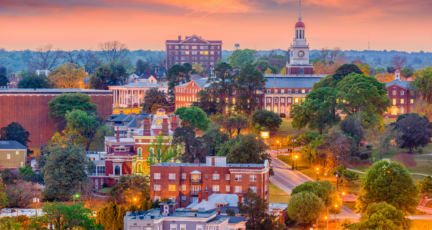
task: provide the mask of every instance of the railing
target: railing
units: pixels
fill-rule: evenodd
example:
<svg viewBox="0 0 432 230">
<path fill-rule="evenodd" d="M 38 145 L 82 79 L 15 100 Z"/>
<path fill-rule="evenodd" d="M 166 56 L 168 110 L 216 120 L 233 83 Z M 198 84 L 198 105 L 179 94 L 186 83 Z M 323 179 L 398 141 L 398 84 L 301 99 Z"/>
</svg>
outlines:
<svg viewBox="0 0 432 230">
<path fill-rule="evenodd" d="M 106 176 L 106 174 L 104 173 L 91 173 L 93 174 L 88 174 L 88 176 Z"/>
<path fill-rule="evenodd" d="M 197 191 L 191 190 L 190 193 L 192 195 L 197 195 L 202 191 Z"/>
<path fill-rule="evenodd" d="M 196 179 L 192 178 L 191 179 L 191 183 L 201 183 L 201 178 Z"/>
</svg>

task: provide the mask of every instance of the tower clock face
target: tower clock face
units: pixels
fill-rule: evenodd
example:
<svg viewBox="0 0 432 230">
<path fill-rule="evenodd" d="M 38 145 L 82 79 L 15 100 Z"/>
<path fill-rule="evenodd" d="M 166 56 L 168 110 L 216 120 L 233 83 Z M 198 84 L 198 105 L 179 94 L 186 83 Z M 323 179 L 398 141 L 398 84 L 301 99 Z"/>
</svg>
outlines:
<svg viewBox="0 0 432 230">
<path fill-rule="evenodd" d="M 304 57 L 305 53 L 304 51 L 300 50 L 298 53 L 299 58 L 300 57 Z"/>
</svg>

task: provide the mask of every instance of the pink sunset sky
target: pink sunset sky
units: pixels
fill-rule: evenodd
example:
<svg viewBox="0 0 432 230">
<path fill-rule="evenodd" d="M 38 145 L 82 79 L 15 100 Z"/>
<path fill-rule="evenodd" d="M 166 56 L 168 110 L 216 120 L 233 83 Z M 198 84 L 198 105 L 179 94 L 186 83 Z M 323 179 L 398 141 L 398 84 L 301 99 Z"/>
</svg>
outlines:
<svg viewBox="0 0 432 230">
<path fill-rule="evenodd" d="M 35 49 L 42 45 L 51 44 L 55 47 L 66 50 L 98 48 L 98 44 L 105 41 L 117 40 L 127 45 L 130 50 L 164 50 L 164 44 L 166 39 L 176 39 L 179 35 L 183 37 L 195 34 L 209 40 L 223 40 L 223 50 L 234 50 L 234 43 L 239 43 L 241 47 L 261 50 L 278 49 L 287 49 L 294 36 L 294 26 L 298 18 L 298 1 L 293 0 L 143 0 L 0 0 L 0 47 L 9 50 Z M 302 13 L 303 21 L 306 25 L 306 36 L 312 49 L 339 47 L 344 50 L 366 50 L 369 38 L 372 50 L 394 50 L 412 52 L 425 51 L 432 52 L 432 0 L 303 0 L 302 5 Z"/>
</svg>

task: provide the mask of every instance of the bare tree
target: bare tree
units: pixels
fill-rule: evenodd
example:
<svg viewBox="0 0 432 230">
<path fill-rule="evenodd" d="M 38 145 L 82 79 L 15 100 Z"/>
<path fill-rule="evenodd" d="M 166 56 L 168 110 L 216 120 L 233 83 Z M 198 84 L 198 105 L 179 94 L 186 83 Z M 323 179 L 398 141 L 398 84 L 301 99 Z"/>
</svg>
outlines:
<svg viewBox="0 0 432 230">
<path fill-rule="evenodd" d="M 323 48 L 319 51 L 316 53 L 317 59 L 321 60 L 324 64 L 326 64 L 330 62 L 335 62 L 340 61 L 345 58 L 345 55 L 343 51 L 338 47 L 332 48 L 334 49 L 329 49 L 326 47 L 324 48 Z"/>
<path fill-rule="evenodd" d="M 52 44 L 47 44 L 49 45 L 38 47 L 36 50 L 32 55 L 31 59 L 29 59 L 28 64 L 30 69 L 33 69 L 52 70 L 53 68 L 56 64 L 59 59 L 63 57 L 63 52 L 59 49 L 54 50 Z"/>
<path fill-rule="evenodd" d="M 83 183 L 81 194 L 81 199 L 89 209 L 93 211 L 96 206 L 101 203 L 105 203 L 108 198 L 99 197 L 94 194 L 93 189 L 94 185 L 93 180 L 89 179 Z"/>
<path fill-rule="evenodd" d="M 82 63 L 87 73 L 88 72 L 90 74 L 94 73 L 95 69 L 102 64 L 97 58 L 97 55 L 92 49 L 85 51 L 80 51 L 77 56 L 78 58 Z"/>
<path fill-rule="evenodd" d="M 78 65 L 79 60 L 78 55 L 74 54 L 74 52 L 72 51 L 68 51 L 70 52 L 65 51 L 64 53 L 63 51 L 63 58 L 64 58 L 68 61 L 66 62 L 72 63 Z"/>
<path fill-rule="evenodd" d="M 406 56 L 395 55 L 395 57 L 394 55 L 390 61 L 390 65 L 394 67 L 398 70 L 401 70 L 405 64 L 406 64 L 407 60 Z"/>
<path fill-rule="evenodd" d="M 103 54 L 108 62 L 114 61 L 116 62 L 126 57 L 129 51 L 127 48 L 126 44 L 118 42 L 119 41 L 106 41 L 108 42 L 101 43 L 99 46 L 102 51 Z"/>
</svg>

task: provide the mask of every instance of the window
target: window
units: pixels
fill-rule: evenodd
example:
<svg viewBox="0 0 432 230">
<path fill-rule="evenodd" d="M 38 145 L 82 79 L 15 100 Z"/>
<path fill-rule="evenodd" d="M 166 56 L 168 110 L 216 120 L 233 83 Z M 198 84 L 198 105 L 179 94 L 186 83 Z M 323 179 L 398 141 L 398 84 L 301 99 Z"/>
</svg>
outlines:
<svg viewBox="0 0 432 230">
<path fill-rule="evenodd" d="M 105 166 L 98 166 L 97 169 L 97 173 L 100 174 L 105 174 Z"/>
<path fill-rule="evenodd" d="M 288 93 L 291 93 L 291 89 L 288 89 Z"/>
<path fill-rule="evenodd" d="M 257 187 L 256 186 L 252 186 L 250 187 L 253 192 L 256 193 L 257 193 Z"/>
<path fill-rule="evenodd" d="M 186 191 L 186 184 L 183 184 L 182 187 L 182 191 Z"/>
<path fill-rule="evenodd" d="M 271 93 L 271 90 L 269 89 L 267 89 L 267 93 Z"/>
<path fill-rule="evenodd" d="M 182 173 L 182 179 L 185 180 L 186 180 L 186 173 Z"/>
<path fill-rule="evenodd" d="M 192 49 L 197 49 L 197 46 L 192 46 Z"/>
<path fill-rule="evenodd" d="M 140 162 L 137 166 L 137 171 L 138 173 L 142 173 L 142 165 Z"/>
<path fill-rule="evenodd" d="M 400 103 L 403 104 L 404 104 L 404 99 L 400 99 Z"/>
<path fill-rule="evenodd" d="M 175 224 L 170 224 L 170 230 L 177 230 L 177 225 Z"/>
<path fill-rule="evenodd" d="M 176 179 L 176 175 L 174 173 L 170 173 L 169 176 L 169 180 L 175 180 Z"/>
<path fill-rule="evenodd" d="M 393 90 L 393 95 L 396 95 L 396 90 Z"/>
<path fill-rule="evenodd" d="M 294 98 L 294 103 L 297 104 L 299 103 L 299 98 Z"/>
<path fill-rule="evenodd" d="M 185 224 L 181 224 L 180 226 L 180 230 L 186 230 L 186 225 Z"/>
<path fill-rule="evenodd" d="M 394 102 L 391 104 L 396 105 L 397 101 L 396 103 L 396 99 L 391 100 Z"/>
<path fill-rule="evenodd" d="M 300 74 L 304 74 L 304 68 L 300 68 Z"/>
<path fill-rule="evenodd" d="M 210 51 L 210 55 L 214 55 L 214 51 Z"/>
<path fill-rule="evenodd" d="M 204 230 L 202 225 L 197 225 L 196 228 L 196 230 Z"/>
<path fill-rule="evenodd" d="M 306 93 L 305 89 L 302 89 L 302 92 L 303 94 Z"/>
<path fill-rule="evenodd" d="M 178 49 L 179 49 L 179 46 L 176 46 L 173 48 Z"/>
<path fill-rule="evenodd" d="M 9 161 L 10 157 L 10 154 L 7 154 L 7 158 Z"/>
<path fill-rule="evenodd" d="M 16 151 L 16 155 L 19 155 L 19 151 Z"/>
<path fill-rule="evenodd" d="M 154 185 L 154 191 L 160 191 L 160 185 Z"/>
<path fill-rule="evenodd" d="M 288 98 L 287 101 L 289 103 L 293 102 L 292 101 L 292 98 Z"/>
<path fill-rule="evenodd" d="M 414 99 L 410 99 L 410 103 L 413 104 L 414 103 Z"/>
<path fill-rule="evenodd" d="M 213 185 L 212 187 L 212 191 L 215 192 L 219 192 L 219 185 Z"/>
<path fill-rule="evenodd" d="M 157 201 L 161 198 L 159 196 L 154 196 L 154 201 Z"/>
<path fill-rule="evenodd" d="M 174 202 L 176 201 L 176 197 L 171 197 L 169 198 L 173 201 L 171 202 Z"/>
<path fill-rule="evenodd" d="M 267 103 L 270 103 L 270 98 L 267 98 Z"/>
<path fill-rule="evenodd" d="M 281 103 L 285 103 L 285 98 L 281 98 Z"/>
<path fill-rule="evenodd" d="M 175 185 L 169 185 L 169 191 L 177 191 L 175 189 Z"/>
<path fill-rule="evenodd" d="M 235 193 L 241 193 L 242 191 L 242 186 L 235 186 Z"/>
<path fill-rule="evenodd" d="M 219 174 L 213 174 L 213 180 L 219 180 Z"/>
<path fill-rule="evenodd" d="M 226 180 L 229 181 L 230 179 L 230 174 L 226 174 Z"/>
<path fill-rule="evenodd" d="M 400 95 L 404 95 L 404 91 L 402 89 L 400 92 Z"/>
<path fill-rule="evenodd" d="M 295 89 L 295 93 L 297 94 L 298 93 L 298 89 Z"/>
<path fill-rule="evenodd" d="M 275 89 L 275 93 L 278 93 L 278 89 Z"/>
<path fill-rule="evenodd" d="M 235 175 L 235 181 L 242 181 L 242 175 Z"/>
<path fill-rule="evenodd" d="M 230 186 L 228 185 L 226 185 L 226 192 L 230 192 Z"/>
<path fill-rule="evenodd" d="M 274 98 L 274 102 L 277 103 L 278 103 L 278 98 Z"/>
<path fill-rule="evenodd" d="M 116 165 L 118 166 L 115 166 L 114 171 L 115 171 L 115 175 L 120 175 L 120 170 L 121 172 L 120 166 Z"/>
<path fill-rule="evenodd" d="M 142 157 L 142 149 L 140 148 L 138 148 L 138 157 Z"/>
<path fill-rule="evenodd" d="M 197 55 L 199 53 L 196 51 L 192 51 L 192 53 L 191 51 L 192 55 Z"/>
<path fill-rule="evenodd" d="M 154 173 L 154 180 L 160 180 L 161 178 L 161 174 L 159 173 Z"/>
<path fill-rule="evenodd" d="M 250 175 L 250 181 L 252 182 L 256 182 L 257 180 L 257 175 Z"/>
<path fill-rule="evenodd" d="M 181 198 L 182 202 L 186 202 L 186 196 L 182 196 Z"/>
</svg>

